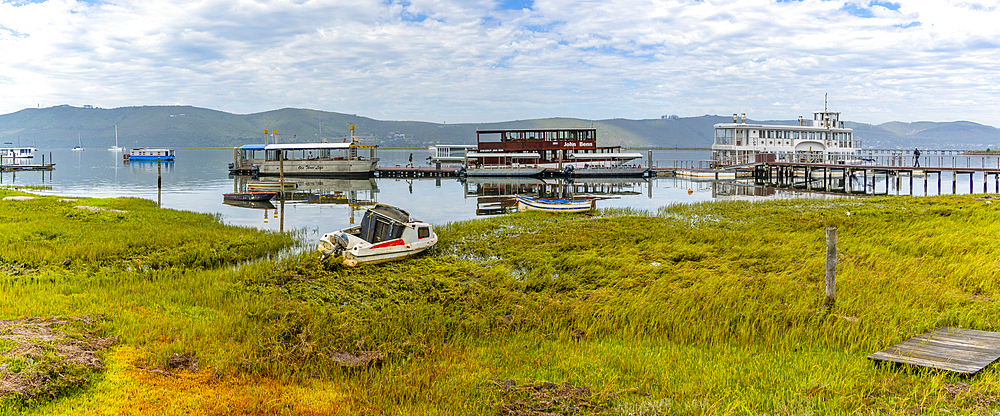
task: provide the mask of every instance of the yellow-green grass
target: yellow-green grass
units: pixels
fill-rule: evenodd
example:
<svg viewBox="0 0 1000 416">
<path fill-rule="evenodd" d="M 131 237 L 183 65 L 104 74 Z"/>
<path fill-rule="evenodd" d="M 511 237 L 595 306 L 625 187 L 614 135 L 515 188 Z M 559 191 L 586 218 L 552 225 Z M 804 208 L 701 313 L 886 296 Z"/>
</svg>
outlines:
<svg viewBox="0 0 1000 416">
<path fill-rule="evenodd" d="M 136 232 L 142 238 L 160 238 L 172 249 L 162 252 L 137 240 L 115 244 L 49 230 L 39 223 L 33 234 L 10 225 L 44 213 L 52 230 L 112 224 L 91 233 L 110 233 L 109 226 L 131 219 L 78 217 L 54 199 L 37 201 L 29 214 L 17 210 L 25 201 L 0 204 L 0 239 L 17 237 L 14 247 L 47 240 L 51 232 L 62 242 L 45 249 L 0 251 L 4 264 L 12 267 L 0 275 L 0 318 L 105 313 L 108 318 L 96 327 L 103 336 L 120 335 L 123 340 L 103 354 L 109 366 L 88 383 L 57 398 L 8 406 L 7 411 L 32 414 L 498 414 L 501 408 L 522 399 L 501 391 L 493 380 L 513 380 L 520 385 L 538 380 L 592 388 L 594 408 L 581 407 L 576 414 L 887 414 L 901 412 L 989 413 L 1000 409 L 997 370 L 991 367 L 972 378 L 868 362 L 865 356 L 884 347 L 942 325 L 990 330 L 999 325 L 1000 207 L 987 197 L 875 198 L 831 201 L 721 202 L 670 206 L 650 214 L 631 210 L 602 210 L 596 217 L 522 213 L 436 227 L 442 242 L 427 254 L 402 262 L 352 268 L 317 261 L 313 252 L 278 260 L 275 252 L 290 244 L 288 236 L 220 225 L 217 218 L 154 208 L 138 200 L 87 200 L 86 203 L 156 218 L 175 216 L 173 235 L 159 236 L 151 229 Z M 824 307 L 825 228 L 838 228 L 838 300 L 833 308 Z M 331 350 L 381 351 L 383 365 L 345 371 L 330 356 Z M 167 368 L 167 356 L 181 351 L 199 356 L 201 370 L 174 378 L 146 371 Z M 958 381 L 972 384 L 956 395 L 942 388 Z M 233 248 L 232 243 L 253 238 L 260 249 Z M 62 267 L 63 257 L 82 259 Z"/>
</svg>

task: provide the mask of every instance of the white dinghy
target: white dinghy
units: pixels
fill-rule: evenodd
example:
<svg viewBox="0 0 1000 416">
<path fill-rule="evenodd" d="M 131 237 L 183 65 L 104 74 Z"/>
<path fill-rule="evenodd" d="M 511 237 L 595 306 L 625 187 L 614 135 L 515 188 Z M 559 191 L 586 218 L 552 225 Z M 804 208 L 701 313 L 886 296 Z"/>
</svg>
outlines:
<svg viewBox="0 0 1000 416">
<path fill-rule="evenodd" d="M 317 248 L 323 255 L 322 260 L 332 256 L 342 256 L 346 266 L 355 266 L 361 264 L 371 264 L 400 259 L 415 255 L 433 246 L 439 241 L 430 224 L 411 218 L 408 212 L 392 206 L 378 204 L 365 212 L 361 225 L 324 234 Z"/>
</svg>

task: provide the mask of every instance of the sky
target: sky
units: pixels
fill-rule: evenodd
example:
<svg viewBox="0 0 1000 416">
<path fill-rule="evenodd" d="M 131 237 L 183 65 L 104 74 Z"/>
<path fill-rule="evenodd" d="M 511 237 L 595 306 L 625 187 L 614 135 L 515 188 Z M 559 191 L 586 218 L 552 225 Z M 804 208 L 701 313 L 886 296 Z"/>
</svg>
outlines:
<svg viewBox="0 0 1000 416">
<path fill-rule="evenodd" d="M 187 105 L 243 114 L 293 107 L 353 114 L 384 120 L 411 120 L 444 123 L 474 123 L 550 117 L 651 119 L 667 115 L 690 116 L 742 113 L 755 120 L 790 120 L 823 109 L 825 95 L 829 110 L 842 112 L 841 120 L 875 124 L 891 121 L 970 121 L 1000 127 L 1000 6 L 997 1 L 908 1 L 734 0 L 730 1 L 610 0 L 200 0 L 196 1 L 0 0 L 0 114 L 64 104 L 108 108 L 149 105 Z"/>
</svg>

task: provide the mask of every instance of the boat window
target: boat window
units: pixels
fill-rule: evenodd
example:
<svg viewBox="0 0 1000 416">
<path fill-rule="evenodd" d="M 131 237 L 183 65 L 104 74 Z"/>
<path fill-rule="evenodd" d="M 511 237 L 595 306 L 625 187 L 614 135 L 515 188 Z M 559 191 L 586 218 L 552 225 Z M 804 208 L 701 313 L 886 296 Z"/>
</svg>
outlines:
<svg viewBox="0 0 1000 416">
<path fill-rule="evenodd" d="M 423 239 L 429 237 L 430 235 L 429 227 L 419 227 L 418 230 L 418 239 Z"/>
</svg>

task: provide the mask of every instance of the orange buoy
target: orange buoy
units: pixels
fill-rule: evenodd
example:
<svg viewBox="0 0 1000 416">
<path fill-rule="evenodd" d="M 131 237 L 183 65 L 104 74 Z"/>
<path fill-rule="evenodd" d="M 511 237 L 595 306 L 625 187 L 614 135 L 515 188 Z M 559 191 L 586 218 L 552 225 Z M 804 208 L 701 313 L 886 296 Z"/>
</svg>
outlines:
<svg viewBox="0 0 1000 416">
<path fill-rule="evenodd" d="M 687 190 L 689 195 L 692 195 L 693 194 L 693 190 L 690 188 Z"/>
</svg>

